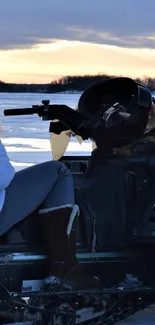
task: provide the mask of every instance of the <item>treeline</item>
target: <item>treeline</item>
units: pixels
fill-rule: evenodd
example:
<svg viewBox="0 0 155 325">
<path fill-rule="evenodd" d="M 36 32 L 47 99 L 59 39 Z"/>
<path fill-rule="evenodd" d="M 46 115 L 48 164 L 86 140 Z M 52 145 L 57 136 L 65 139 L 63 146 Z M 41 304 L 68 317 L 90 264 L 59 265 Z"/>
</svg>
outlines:
<svg viewBox="0 0 155 325">
<path fill-rule="evenodd" d="M 83 91 L 92 84 L 103 80 L 105 81 L 109 79 L 109 78 L 113 78 L 117 76 L 101 75 L 102 74 L 98 75 L 94 75 L 76 76 L 67 76 L 56 81 L 51 83 L 48 89 L 50 92 L 65 91 Z M 148 77 L 141 79 L 140 78 L 135 80 L 137 81 L 146 84 L 151 91 L 155 90 L 155 78 L 146 78 Z"/>
<path fill-rule="evenodd" d="M 0 92 L 23 93 L 32 93 L 41 92 L 46 93 L 49 85 L 47 84 L 19 84 L 5 83 L 1 81 L 0 82 Z"/>
<path fill-rule="evenodd" d="M 111 76 L 103 74 L 98 75 L 72 76 L 67 76 L 54 81 L 49 84 L 21 84 L 5 83 L 1 81 L 0 82 L 0 92 L 7 92 L 26 93 L 24 92 L 33 93 L 53 93 L 66 92 L 83 91 L 92 84 L 99 81 L 103 80 L 107 81 L 106 80 L 112 77 L 117 77 L 115 76 Z M 148 77 L 141 79 L 136 79 L 136 80 L 145 84 L 146 84 L 151 91 L 155 90 L 155 78 L 146 78 Z"/>
<path fill-rule="evenodd" d="M 2 82 L 1 80 L 0 83 L 0 92 L 12 92 L 13 89 L 12 88 L 10 85 L 10 84 Z"/>
</svg>

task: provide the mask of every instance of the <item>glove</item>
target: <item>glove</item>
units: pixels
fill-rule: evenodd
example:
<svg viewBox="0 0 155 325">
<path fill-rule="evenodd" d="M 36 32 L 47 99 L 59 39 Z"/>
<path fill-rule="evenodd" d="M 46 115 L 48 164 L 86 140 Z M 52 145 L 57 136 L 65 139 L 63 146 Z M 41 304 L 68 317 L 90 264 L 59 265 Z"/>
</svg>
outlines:
<svg viewBox="0 0 155 325">
<path fill-rule="evenodd" d="M 50 124 L 49 131 L 50 133 L 54 133 L 58 135 L 62 132 L 65 131 L 66 131 L 70 129 L 60 121 L 56 121 L 58 122 L 51 122 Z"/>
</svg>

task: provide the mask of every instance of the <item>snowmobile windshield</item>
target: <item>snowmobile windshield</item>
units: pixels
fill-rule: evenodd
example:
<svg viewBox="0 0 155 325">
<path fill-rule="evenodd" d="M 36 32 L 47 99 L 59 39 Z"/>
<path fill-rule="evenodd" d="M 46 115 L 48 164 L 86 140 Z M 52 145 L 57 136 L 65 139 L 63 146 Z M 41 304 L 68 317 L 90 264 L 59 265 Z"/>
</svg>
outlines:
<svg viewBox="0 0 155 325">
<path fill-rule="evenodd" d="M 151 106 L 152 100 L 152 96 L 150 90 L 144 85 L 139 83 L 129 78 L 121 77 L 119 78 L 115 78 L 104 81 L 99 82 L 94 84 L 84 91 L 82 95 L 79 100 L 78 107 L 79 112 L 83 114 L 92 120 L 97 118 L 102 115 L 106 111 L 109 106 L 111 106 L 117 102 L 125 108 L 128 113 L 140 114 L 142 112 L 146 112 L 148 113 Z"/>
</svg>

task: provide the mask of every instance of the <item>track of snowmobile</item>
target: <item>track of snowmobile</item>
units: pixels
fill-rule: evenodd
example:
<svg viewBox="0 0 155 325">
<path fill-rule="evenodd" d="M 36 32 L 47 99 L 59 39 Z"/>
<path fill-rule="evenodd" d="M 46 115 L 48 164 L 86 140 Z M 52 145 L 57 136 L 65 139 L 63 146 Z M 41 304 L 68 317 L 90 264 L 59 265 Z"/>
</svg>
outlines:
<svg viewBox="0 0 155 325">
<path fill-rule="evenodd" d="M 137 324 L 144 325 L 151 325 L 155 324 L 155 304 L 154 304 L 152 305 L 151 305 L 145 309 L 136 313 L 137 314 L 132 315 L 128 317 L 124 320 L 113 323 L 112 322 L 108 322 L 105 324 L 110 325 L 139 325 Z M 23 325 L 27 323 L 19 322 L 17 323 L 11 323 L 7 325 Z M 101 325 L 102 325 L 100 322 L 98 323 Z"/>
<path fill-rule="evenodd" d="M 124 320 L 113 323 L 109 323 L 108 321 L 107 325 L 113 325 L 111 324 L 118 325 L 139 325 L 137 324 L 144 325 L 151 325 L 155 324 L 155 304 L 154 304 L 141 311 L 140 311 L 135 314 L 128 317 Z M 17 322 L 19 323 L 11 323 L 7 325 L 23 325 L 26 323 L 20 322 L 22 323 Z"/>
</svg>

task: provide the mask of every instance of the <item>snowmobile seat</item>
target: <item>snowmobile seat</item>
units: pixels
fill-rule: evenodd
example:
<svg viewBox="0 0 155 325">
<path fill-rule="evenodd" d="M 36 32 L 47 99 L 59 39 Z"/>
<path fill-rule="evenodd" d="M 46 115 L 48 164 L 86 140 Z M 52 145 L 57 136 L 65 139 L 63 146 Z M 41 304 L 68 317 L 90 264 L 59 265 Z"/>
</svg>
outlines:
<svg viewBox="0 0 155 325">
<path fill-rule="evenodd" d="M 151 157 L 151 158 L 146 164 L 145 168 L 145 172 L 149 173 L 149 181 L 148 183 L 148 178 L 143 179 L 143 185 L 144 191 L 136 210 L 135 209 L 136 221 L 133 230 L 131 238 L 132 242 L 138 244 L 154 244 L 155 242 L 155 157 Z M 140 173 L 139 176 L 141 177 Z"/>
<path fill-rule="evenodd" d="M 150 160 L 150 163 L 146 157 L 121 158 L 112 160 L 111 164 L 117 165 L 129 164 L 128 168 L 132 176 L 129 180 L 130 180 L 128 188 L 129 201 L 133 201 L 128 205 L 127 214 L 124 220 L 120 215 L 121 212 L 119 204 L 116 205 L 115 210 L 111 209 L 108 219 L 106 219 L 105 210 L 105 199 L 102 194 L 107 190 L 111 193 L 110 187 L 113 183 L 112 175 L 110 171 L 108 177 L 106 172 L 105 174 L 107 178 L 101 177 L 101 172 L 103 176 L 104 166 L 97 167 L 92 178 L 92 171 L 88 172 L 84 179 L 83 184 L 79 179 L 85 175 L 85 169 L 81 172 L 75 168 L 80 161 L 80 160 L 84 161 L 84 158 L 65 157 L 65 162 L 72 161 L 72 172 L 74 180 L 75 194 L 75 199 L 80 209 L 80 214 L 77 227 L 77 248 L 83 248 L 87 249 L 91 246 L 94 232 L 94 227 L 98 226 L 99 238 L 100 244 L 96 249 L 103 250 L 108 250 L 111 245 L 114 235 L 110 237 L 110 231 L 112 234 L 112 228 L 115 229 L 115 237 L 116 235 L 116 229 L 120 230 L 125 219 L 127 221 L 124 229 L 125 233 L 129 228 L 133 230 L 132 236 L 132 241 L 142 244 L 146 240 L 154 244 L 155 236 L 155 211 L 155 159 Z M 27 249 L 37 247 L 43 246 L 44 240 L 42 232 L 42 227 L 39 219 L 32 214 L 24 220 L 12 227 L 7 233 L 0 237 L 0 250 L 8 245 L 12 248 L 15 244 L 19 247 L 24 245 Z M 103 238 L 103 234 L 108 232 L 102 229 L 104 228 L 109 230 L 106 246 Z M 114 250 L 120 247 L 120 243 L 116 246 L 118 238 L 120 241 L 120 236 L 118 234 L 115 245 L 113 245 Z M 117 203 L 123 201 L 122 191 L 119 197 L 118 195 Z M 92 212 L 96 211 L 97 220 L 95 220 Z M 86 200 L 84 200 L 83 192 L 86 190 Z M 113 197 L 108 197 L 110 201 Z M 83 188 L 81 192 L 81 183 Z M 93 221 L 97 221 L 96 225 Z M 91 206 L 92 211 L 89 210 Z M 109 241 L 111 242 L 109 246 Z"/>
<path fill-rule="evenodd" d="M 155 158 L 149 160 L 145 157 L 133 157 L 129 159 L 124 157 L 122 158 L 111 159 L 110 165 L 116 166 L 116 171 L 107 166 L 101 166 L 92 168 L 87 174 L 81 188 L 79 187 L 76 194 L 77 203 L 80 208 L 81 218 L 84 225 L 81 229 L 85 230 L 86 243 L 91 250 L 95 235 L 96 239 L 96 250 L 120 249 L 122 246 L 127 245 L 132 246 L 133 244 L 140 245 L 148 243 L 153 245 L 155 241 L 155 215 L 155 192 Z M 126 196 L 123 192 L 124 187 L 120 183 L 120 179 L 125 179 Z M 112 194 L 112 187 L 114 184 L 116 191 Z M 108 200 L 114 204 L 106 204 Z M 110 209 L 105 212 L 105 206 Z M 114 174 L 117 179 L 115 182 L 113 176 Z M 107 173 L 104 174 L 105 168 L 107 168 Z M 117 188 L 120 193 L 117 193 L 117 200 L 116 197 Z M 117 175 L 117 165 L 119 172 Z M 123 168 L 121 173 L 120 166 Z M 105 191 L 109 193 L 107 196 Z"/>
</svg>

